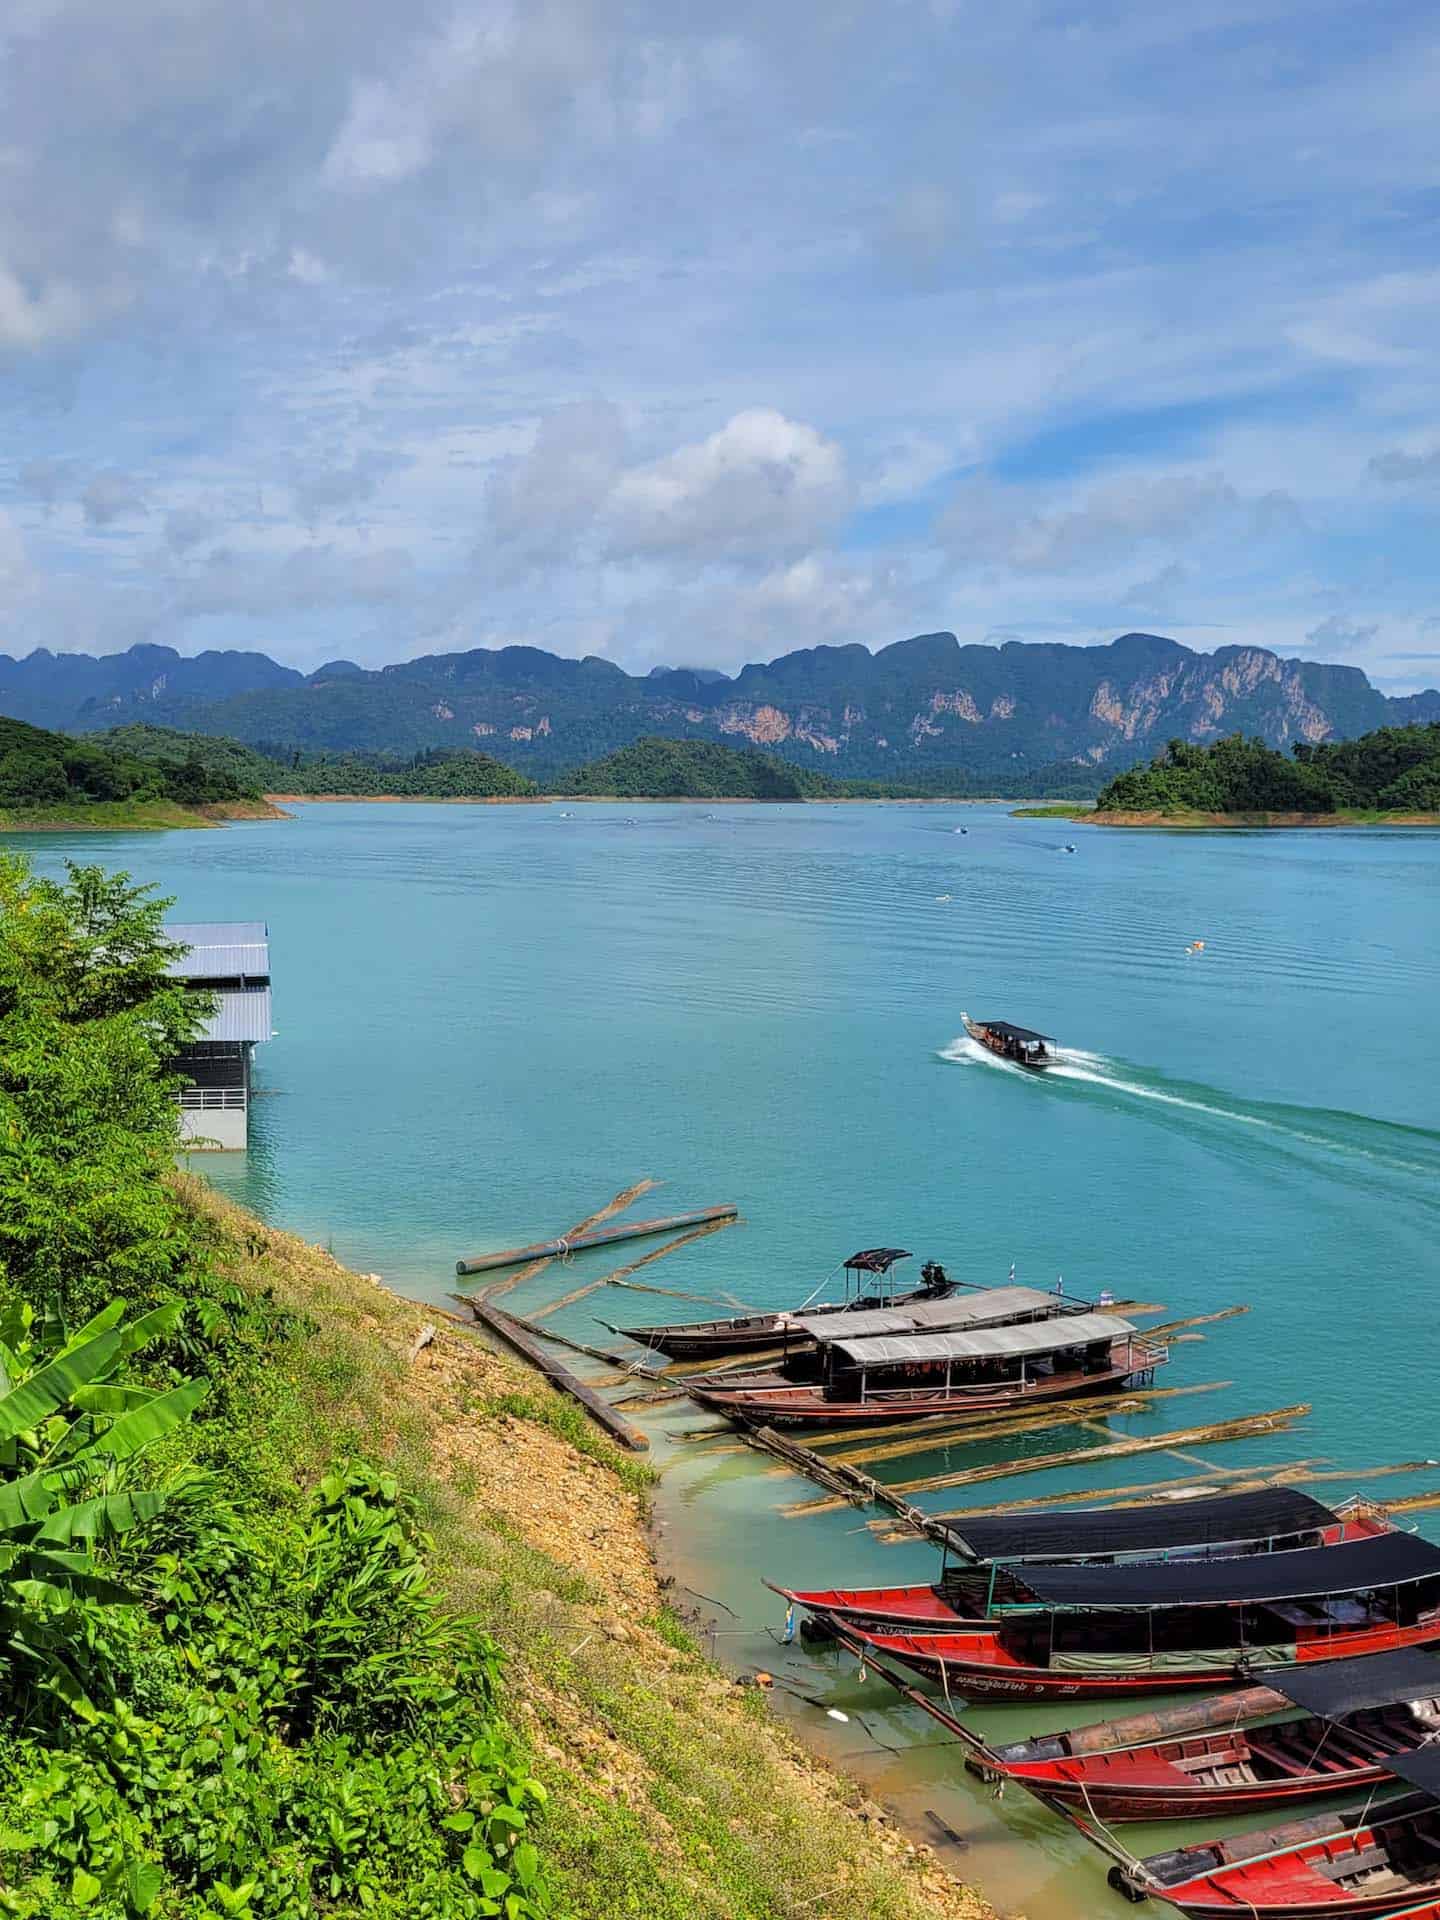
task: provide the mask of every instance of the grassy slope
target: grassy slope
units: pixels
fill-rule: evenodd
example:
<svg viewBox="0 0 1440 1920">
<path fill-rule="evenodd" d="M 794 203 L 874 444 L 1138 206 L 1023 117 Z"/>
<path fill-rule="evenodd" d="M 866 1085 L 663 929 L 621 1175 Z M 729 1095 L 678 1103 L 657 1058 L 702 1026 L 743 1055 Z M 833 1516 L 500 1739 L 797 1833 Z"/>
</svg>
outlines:
<svg viewBox="0 0 1440 1920">
<path fill-rule="evenodd" d="M 1322 814 L 1268 812 L 1218 813 L 1178 807 L 1165 810 L 1125 811 L 1078 809 L 1066 805 L 1016 809 L 1015 818 L 1067 818 L 1100 826 L 1169 828 L 1173 829 L 1308 828 L 1351 825 L 1440 826 L 1440 814 L 1397 810 L 1353 808 Z"/>
<path fill-rule="evenodd" d="M 267 1289 L 318 1326 L 287 1361 L 294 1470 L 308 1482 L 347 1443 L 388 1461 L 421 1500 L 437 1546 L 429 1562 L 446 1596 L 495 1634 L 508 1653 L 507 1706 L 553 1795 L 540 1839 L 563 1920 L 989 1920 L 989 1909 L 900 1836 L 854 1788 L 803 1755 L 754 1692 L 739 1690 L 697 1652 L 661 1594 L 643 1531 L 647 1471 L 612 1448 L 569 1401 L 448 1322 L 413 1362 L 408 1357 L 424 1311 L 341 1267 L 327 1253 L 265 1227 L 188 1176 L 182 1182 L 193 1206 L 214 1225 L 224 1268 L 245 1287 Z"/>
<path fill-rule="evenodd" d="M 279 809 L 265 801 L 241 799 L 191 808 L 166 799 L 126 800 L 78 804 L 69 802 L 34 808 L 0 809 L 0 832 L 160 830 L 178 828 L 206 828 L 230 819 L 263 819 L 284 817 Z"/>
</svg>

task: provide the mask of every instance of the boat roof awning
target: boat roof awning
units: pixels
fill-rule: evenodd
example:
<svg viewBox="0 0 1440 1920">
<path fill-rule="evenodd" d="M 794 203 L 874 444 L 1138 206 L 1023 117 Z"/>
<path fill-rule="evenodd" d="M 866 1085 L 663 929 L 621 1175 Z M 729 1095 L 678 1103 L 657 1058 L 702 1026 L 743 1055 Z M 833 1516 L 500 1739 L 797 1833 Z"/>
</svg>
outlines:
<svg viewBox="0 0 1440 1920">
<path fill-rule="evenodd" d="M 1412 1534 L 1390 1533 L 1342 1544 L 1270 1554 L 1175 1562 L 1110 1565 L 1031 1566 L 1015 1576 L 1036 1601 L 1053 1608 L 1142 1610 L 1178 1606 L 1227 1605 L 1321 1598 L 1406 1584 L 1425 1578 L 1440 1578 L 1440 1548 Z"/>
<path fill-rule="evenodd" d="M 975 1560 L 1047 1559 L 1162 1550 L 1172 1548 L 1256 1541 L 1319 1529 L 1335 1522 L 1336 1514 L 1310 1496 L 1291 1488 L 1274 1489 L 1169 1501 L 1147 1506 L 1101 1510 L 1049 1509 L 965 1520 L 963 1514 L 948 1527 L 952 1543 Z"/>
<path fill-rule="evenodd" d="M 881 1247 L 861 1251 L 851 1255 L 843 1264 L 847 1270 L 885 1274 L 896 1262 L 912 1257 L 908 1251 L 895 1248 Z"/>
<path fill-rule="evenodd" d="M 858 1339 L 913 1330 L 935 1331 L 966 1328 L 1028 1315 L 1054 1317 L 1066 1308 L 1063 1298 L 1028 1286 L 1005 1286 L 966 1296 L 951 1296 L 941 1300 L 918 1301 L 899 1306 L 842 1313 L 790 1317 L 787 1324 L 826 1344 L 845 1339 Z"/>
<path fill-rule="evenodd" d="M 1440 1697 L 1440 1655 L 1424 1648 L 1416 1647 L 1346 1659 L 1261 1671 L 1255 1675 L 1256 1682 L 1272 1688 L 1303 1709 L 1329 1719 L 1366 1709 Z"/>
<path fill-rule="evenodd" d="M 982 1026 L 991 1032 L 1014 1040 L 1031 1043 L 1048 1041 L 1051 1037 L 1037 1031 L 1018 1026 L 1005 1021 L 989 1020 L 978 1020 L 976 1024 Z"/>
<path fill-rule="evenodd" d="M 1436 1799 L 1440 1799 L 1440 1747 L 1425 1746 L 1409 1751 L 1385 1755 L 1384 1766 L 1386 1770 Z M 1383 1819 L 1383 1806 L 1376 1814 L 1377 1821 Z"/>
<path fill-rule="evenodd" d="M 1036 1324 L 961 1331 L 885 1335 L 877 1338 L 838 1339 L 832 1347 L 857 1365 L 869 1366 L 917 1361 L 985 1359 L 1037 1355 L 1126 1337 L 1135 1331 L 1130 1322 L 1110 1313 L 1084 1313 L 1068 1315 Z"/>
</svg>

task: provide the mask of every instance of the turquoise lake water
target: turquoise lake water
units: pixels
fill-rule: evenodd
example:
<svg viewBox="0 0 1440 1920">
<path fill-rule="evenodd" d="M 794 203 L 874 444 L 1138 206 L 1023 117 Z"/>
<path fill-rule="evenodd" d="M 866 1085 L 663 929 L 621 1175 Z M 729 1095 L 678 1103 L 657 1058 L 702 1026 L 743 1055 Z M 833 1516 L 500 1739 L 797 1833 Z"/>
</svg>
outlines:
<svg viewBox="0 0 1440 1920">
<path fill-rule="evenodd" d="M 183 919 L 266 919 L 271 932 L 276 1038 L 262 1050 L 249 1156 L 206 1156 L 203 1171 L 263 1214 L 416 1297 L 445 1300 L 456 1256 L 564 1230 L 642 1174 L 664 1181 L 645 1212 L 738 1201 L 745 1223 L 665 1260 L 642 1280 L 762 1305 L 795 1305 L 852 1249 L 884 1241 L 977 1282 L 1020 1281 L 1164 1303 L 1174 1317 L 1244 1301 L 1253 1311 L 1177 1348 L 1160 1384 L 1229 1383 L 1110 1425 L 1116 1438 L 1308 1401 L 1314 1413 L 1291 1433 L 1198 1451 L 1221 1466 L 1319 1460 L 1383 1494 L 1440 1488 L 1440 1469 L 1367 1482 L 1364 1469 L 1440 1456 L 1440 1260 L 1440 835 L 1418 830 L 1213 835 L 1104 831 L 967 806 L 504 807 L 309 805 L 293 820 L 206 833 L 13 839 L 48 869 L 67 853 L 157 881 Z M 667 1465 L 660 1506 L 668 1562 L 705 1604 L 723 1658 L 770 1668 L 799 1690 L 781 1708 L 924 1827 L 930 1809 L 969 1843 L 953 1862 L 1007 1910 L 1046 1920 L 1124 1910 L 1078 1842 L 1033 1805 L 972 1791 L 938 1729 L 839 1662 L 775 1644 L 780 1613 L 760 1574 L 812 1584 L 925 1576 L 930 1549 L 880 1544 L 856 1510 L 805 1518 L 777 1511 L 814 1491 L 749 1454 L 677 1437 L 702 1422 L 690 1408 L 647 1419 Z M 1040 1079 L 993 1062 L 961 1038 L 961 1009 L 1055 1033 L 1069 1064 Z M 972 1500 L 1156 1480 L 1196 1471 L 1163 1454 L 985 1485 Z M 995 1448 L 912 1455 L 875 1470 L 894 1480 L 1100 1439 L 1068 1426 Z M 632 1320 L 684 1317 L 684 1303 L 608 1291 L 561 1312 L 557 1327 L 594 1339 L 597 1314 Z M 619 1263 L 595 1252 L 512 1298 L 522 1311 Z M 993 1733 L 1066 1723 L 1064 1708 L 977 1714 Z M 1137 1830 L 1147 1852 L 1170 1831 Z"/>
</svg>

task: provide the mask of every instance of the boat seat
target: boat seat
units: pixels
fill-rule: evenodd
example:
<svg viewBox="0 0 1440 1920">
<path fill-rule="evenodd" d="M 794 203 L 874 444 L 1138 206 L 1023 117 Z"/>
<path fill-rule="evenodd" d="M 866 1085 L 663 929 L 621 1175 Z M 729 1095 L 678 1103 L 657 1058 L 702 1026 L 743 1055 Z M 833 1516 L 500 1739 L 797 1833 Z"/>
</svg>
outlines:
<svg viewBox="0 0 1440 1920">
<path fill-rule="evenodd" d="M 1320 1772 L 1338 1773 L 1352 1770 L 1352 1763 L 1326 1750 L 1316 1757 L 1313 1747 L 1262 1739 L 1251 1736 L 1249 1743 L 1252 1755 L 1269 1761 L 1287 1775 Z"/>
</svg>

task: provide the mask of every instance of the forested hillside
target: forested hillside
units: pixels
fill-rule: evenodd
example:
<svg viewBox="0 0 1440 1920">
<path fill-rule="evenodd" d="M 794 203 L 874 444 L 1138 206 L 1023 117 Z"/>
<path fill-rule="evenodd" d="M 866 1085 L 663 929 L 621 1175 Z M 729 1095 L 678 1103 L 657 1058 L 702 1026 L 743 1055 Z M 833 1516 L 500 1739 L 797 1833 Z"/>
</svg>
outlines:
<svg viewBox="0 0 1440 1920">
<path fill-rule="evenodd" d="M 72 738 L 0 717 L 0 809 L 22 816 L 50 811 L 80 813 L 108 803 L 166 801 L 185 807 L 219 804 L 258 795 L 260 787 L 197 749 L 199 743 L 187 740 L 171 759 L 154 760 L 101 741 Z"/>
<path fill-rule="evenodd" d="M 1288 756 L 1256 740 L 1234 735 L 1205 748 L 1174 740 L 1150 765 L 1123 773 L 1105 787 L 1096 803 L 1099 811 L 1172 811 L 1180 809 L 1214 813 L 1294 812 L 1320 814 L 1354 809 L 1417 812 L 1440 811 L 1440 723 L 1399 728 L 1383 728 L 1353 740 L 1315 745 L 1299 741 Z"/>
<path fill-rule="evenodd" d="M 137 724 L 92 736 L 110 750 L 169 769 L 197 763 L 221 780 L 228 778 L 255 792 L 415 797 L 525 798 L 538 792 L 534 782 L 491 756 L 476 751 L 432 749 L 404 757 L 308 755 L 294 749 L 251 747 L 235 740 Z"/>
</svg>

